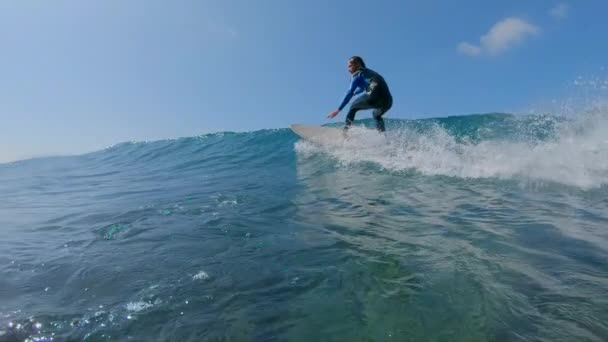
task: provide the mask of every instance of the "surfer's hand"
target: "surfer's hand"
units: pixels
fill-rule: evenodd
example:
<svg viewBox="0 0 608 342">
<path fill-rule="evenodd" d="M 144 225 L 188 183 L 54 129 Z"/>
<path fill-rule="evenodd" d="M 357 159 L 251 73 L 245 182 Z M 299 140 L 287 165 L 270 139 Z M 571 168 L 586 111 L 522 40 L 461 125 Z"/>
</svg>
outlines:
<svg viewBox="0 0 608 342">
<path fill-rule="evenodd" d="M 328 118 L 332 118 L 336 116 L 340 111 L 341 110 L 334 110 L 334 111 L 328 114 L 327 116 Z"/>
</svg>

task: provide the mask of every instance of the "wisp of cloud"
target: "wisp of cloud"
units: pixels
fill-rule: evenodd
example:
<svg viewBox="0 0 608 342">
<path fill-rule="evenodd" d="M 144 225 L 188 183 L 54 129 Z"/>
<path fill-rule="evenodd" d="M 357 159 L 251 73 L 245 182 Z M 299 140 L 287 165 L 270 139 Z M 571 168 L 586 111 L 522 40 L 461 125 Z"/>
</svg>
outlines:
<svg viewBox="0 0 608 342">
<path fill-rule="evenodd" d="M 458 46 L 458 51 L 466 55 L 473 56 L 484 54 L 495 56 L 506 51 L 521 42 L 528 37 L 536 35 L 540 32 L 540 28 L 520 18 L 514 17 L 509 17 L 493 25 L 487 33 L 480 37 L 479 45 L 472 44 L 467 42 L 461 42 Z"/>
</svg>

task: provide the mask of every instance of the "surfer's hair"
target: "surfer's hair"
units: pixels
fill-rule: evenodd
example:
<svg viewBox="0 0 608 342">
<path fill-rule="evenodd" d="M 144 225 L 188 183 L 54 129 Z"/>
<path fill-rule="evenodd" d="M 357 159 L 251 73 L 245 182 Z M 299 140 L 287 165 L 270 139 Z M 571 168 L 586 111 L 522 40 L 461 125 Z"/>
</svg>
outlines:
<svg viewBox="0 0 608 342">
<path fill-rule="evenodd" d="M 364 68 L 366 68 L 365 64 L 363 60 L 360 56 L 353 56 L 349 59 L 355 62 L 359 65 Z"/>
</svg>

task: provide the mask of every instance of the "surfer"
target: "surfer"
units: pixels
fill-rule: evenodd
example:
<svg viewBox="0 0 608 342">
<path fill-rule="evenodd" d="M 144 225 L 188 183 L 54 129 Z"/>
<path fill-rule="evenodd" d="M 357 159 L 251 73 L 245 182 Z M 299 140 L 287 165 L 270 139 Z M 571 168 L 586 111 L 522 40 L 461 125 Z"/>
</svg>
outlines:
<svg viewBox="0 0 608 342">
<path fill-rule="evenodd" d="M 385 131 L 384 121 L 382 117 L 392 106 L 393 99 L 387 84 L 382 76 L 376 72 L 366 67 L 362 58 L 358 56 L 354 56 L 348 59 L 347 69 L 352 76 L 351 85 L 342 102 L 339 107 L 327 116 L 329 119 L 335 117 L 346 105 L 351 99 L 355 95 L 365 91 L 365 93 L 354 100 L 347 114 L 344 130 L 348 129 L 354 120 L 356 112 L 360 110 L 373 109 L 373 117 L 375 120 L 377 129 L 381 132 Z"/>
</svg>

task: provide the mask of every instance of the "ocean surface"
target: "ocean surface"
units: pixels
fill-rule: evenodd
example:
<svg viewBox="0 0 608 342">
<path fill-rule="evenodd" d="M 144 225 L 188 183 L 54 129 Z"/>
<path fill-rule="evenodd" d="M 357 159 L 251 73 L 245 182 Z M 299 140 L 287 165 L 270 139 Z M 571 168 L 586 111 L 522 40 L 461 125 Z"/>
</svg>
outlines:
<svg viewBox="0 0 608 342">
<path fill-rule="evenodd" d="M 127 142 L 85 155 L 43 158 L 0 164 L 0 341 L 608 341 L 608 115 L 598 112 L 567 118 L 539 115 L 486 114 L 419 120 L 388 119 L 386 137 L 376 134 L 371 120 L 358 121 L 350 140 L 339 146 L 318 146 L 301 140 L 288 128 L 239 133 L 225 132 L 163 141 Z"/>
</svg>

